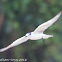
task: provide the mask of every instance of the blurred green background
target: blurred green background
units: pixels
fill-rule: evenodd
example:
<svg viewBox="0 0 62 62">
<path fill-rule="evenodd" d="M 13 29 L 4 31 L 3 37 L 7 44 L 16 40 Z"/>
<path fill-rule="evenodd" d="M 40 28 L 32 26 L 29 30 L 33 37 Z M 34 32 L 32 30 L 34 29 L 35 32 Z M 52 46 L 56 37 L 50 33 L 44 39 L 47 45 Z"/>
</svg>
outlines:
<svg viewBox="0 0 62 62">
<path fill-rule="evenodd" d="M 6 47 L 7 46 L 13 42 L 15 40 L 21 37 L 27 33 L 28 32 L 29 32 L 33 31 L 36 27 L 42 23 L 47 21 L 53 17 L 62 10 L 62 0 L 0 0 L 0 48 Z M 11 59 L 20 59 L 25 58 L 28 60 L 25 62 L 62 62 L 62 15 L 55 24 L 53 24 L 48 30 L 47 29 L 45 33 L 47 34 L 51 34 L 55 36 L 52 38 L 50 38 L 46 40 L 43 40 L 46 42 L 44 42 L 41 40 L 34 41 L 30 41 L 30 40 L 22 44 L 8 50 L 4 52 L 0 53 L 0 59 L 2 58 L 6 59 L 5 58 L 9 59 L 13 58 Z M 12 61 L 14 62 L 19 62 L 17 61 Z M 11 61 L 7 61 L 10 62 L 11 62 Z M 1 62 L 3 62 L 2 60 Z M 21 62 L 23 62 L 22 60 Z"/>
</svg>

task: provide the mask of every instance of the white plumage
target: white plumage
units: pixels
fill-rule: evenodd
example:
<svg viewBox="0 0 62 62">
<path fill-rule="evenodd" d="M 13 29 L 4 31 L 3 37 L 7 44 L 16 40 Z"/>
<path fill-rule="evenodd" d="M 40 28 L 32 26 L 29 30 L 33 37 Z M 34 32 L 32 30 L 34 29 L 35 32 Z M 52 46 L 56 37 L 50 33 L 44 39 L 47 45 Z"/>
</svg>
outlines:
<svg viewBox="0 0 62 62">
<path fill-rule="evenodd" d="M 43 33 L 43 32 L 55 22 L 56 22 L 62 13 L 61 11 L 60 13 L 59 13 L 54 17 L 50 20 L 40 25 L 32 32 L 28 33 L 24 36 L 16 40 L 11 44 L 8 46 L 4 48 L 0 49 L 0 52 L 2 52 L 8 49 L 18 45 L 25 42 L 30 39 L 31 40 L 38 40 L 43 38 L 44 39 L 48 39 L 49 37 L 53 37 L 53 35 L 47 35 Z"/>
</svg>

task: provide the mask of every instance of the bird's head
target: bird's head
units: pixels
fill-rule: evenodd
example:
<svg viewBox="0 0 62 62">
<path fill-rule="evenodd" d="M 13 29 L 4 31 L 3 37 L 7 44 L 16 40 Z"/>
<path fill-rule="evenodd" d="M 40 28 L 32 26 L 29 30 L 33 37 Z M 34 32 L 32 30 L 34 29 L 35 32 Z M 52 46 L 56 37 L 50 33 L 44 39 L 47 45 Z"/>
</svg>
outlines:
<svg viewBox="0 0 62 62">
<path fill-rule="evenodd" d="M 27 37 L 31 35 L 31 31 L 30 33 L 28 33 L 24 36 Z"/>
</svg>

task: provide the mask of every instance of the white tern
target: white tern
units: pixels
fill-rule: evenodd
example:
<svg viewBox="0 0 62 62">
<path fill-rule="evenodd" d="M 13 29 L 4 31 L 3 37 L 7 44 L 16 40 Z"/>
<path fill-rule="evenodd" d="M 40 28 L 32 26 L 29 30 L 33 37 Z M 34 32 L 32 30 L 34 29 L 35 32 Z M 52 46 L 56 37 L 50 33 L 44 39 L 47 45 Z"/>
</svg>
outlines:
<svg viewBox="0 0 62 62">
<path fill-rule="evenodd" d="M 55 22 L 56 22 L 62 13 L 62 12 L 59 12 L 57 15 L 48 21 L 40 25 L 32 32 L 28 33 L 24 36 L 16 40 L 11 44 L 8 46 L 4 48 L 0 49 L 0 52 L 6 51 L 8 49 L 16 46 L 22 43 L 27 41 L 28 40 L 35 40 L 44 39 L 48 39 L 49 37 L 53 37 L 53 35 L 48 35 L 44 34 L 44 31 L 49 27 Z"/>
</svg>

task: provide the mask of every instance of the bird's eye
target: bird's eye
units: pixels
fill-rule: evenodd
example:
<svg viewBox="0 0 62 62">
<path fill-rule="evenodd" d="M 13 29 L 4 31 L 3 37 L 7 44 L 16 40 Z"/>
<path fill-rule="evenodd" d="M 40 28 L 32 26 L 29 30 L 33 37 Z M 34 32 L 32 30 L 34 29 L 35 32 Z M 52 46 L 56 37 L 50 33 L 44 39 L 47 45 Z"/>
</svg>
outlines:
<svg viewBox="0 0 62 62">
<path fill-rule="evenodd" d="M 31 35 L 31 32 L 28 34 Z"/>
<path fill-rule="evenodd" d="M 28 37 L 27 36 L 31 35 L 31 31 L 30 33 L 28 33 L 24 36 Z"/>
</svg>

